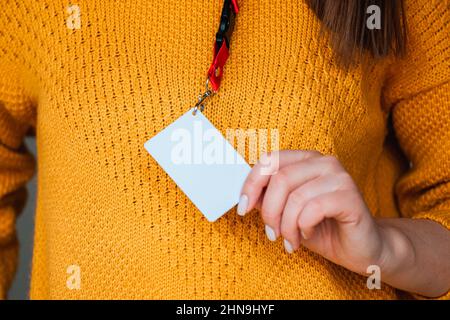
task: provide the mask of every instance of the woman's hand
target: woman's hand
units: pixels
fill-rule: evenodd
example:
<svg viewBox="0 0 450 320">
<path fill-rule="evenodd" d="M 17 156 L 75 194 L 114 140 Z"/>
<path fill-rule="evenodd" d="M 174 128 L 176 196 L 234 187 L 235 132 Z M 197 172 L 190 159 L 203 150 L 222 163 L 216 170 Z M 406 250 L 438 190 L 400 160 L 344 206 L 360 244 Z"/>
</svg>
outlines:
<svg viewBox="0 0 450 320">
<path fill-rule="evenodd" d="M 287 150 L 265 155 L 253 168 L 243 187 L 237 213 L 242 215 L 256 207 L 260 209 L 262 218 L 265 224 L 267 237 L 274 242 L 280 235 L 284 240 L 284 245 L 287 252 L 291 253 L 298 249 L 301 244 L 326 258 L 355 272 L 365 274 L 368 265 L 382 263 L 383 255 L 383 240 L 381 228 L 372 217 L 355 183 L 336 158 L 331 156 L 324 156 L 315 151 L 294 151 Z"/>
<path fill-rule="evenodd" d="M 293 253 L 301 244 L 331 261 L 357 273 L 366 274 L 368 265 L 376 265 L 380 268 L 382 281 L 400 289 L 431 297 L 435 297 L 445 294 L 450 288 L 450 240 L 449 231 L 438 223 L 424 219 L 373 219 L 355 183 L 336 158 L 322 155 L 315 151 L 292 151 L 286 150 L 264 155 L 251 171 L 243 187 L 237 213 L 242 215 L 254 208 L 259 208 L 265 224 L 267 237 L 274 242 L 279 236 L 284 237 L 284 245 L 287 252 Z"/>
</svg>

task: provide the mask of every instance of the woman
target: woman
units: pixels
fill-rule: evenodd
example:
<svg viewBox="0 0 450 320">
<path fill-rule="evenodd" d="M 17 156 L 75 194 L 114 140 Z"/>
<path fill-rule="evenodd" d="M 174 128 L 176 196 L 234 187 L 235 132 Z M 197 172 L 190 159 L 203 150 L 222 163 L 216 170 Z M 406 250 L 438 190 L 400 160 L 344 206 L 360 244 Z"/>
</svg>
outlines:
<svg viewBox="0 0 450 320">
<path fill-rule="evenodd" d="M 34 172 L 33 159 L 21 145 L 26 132 L 36 129 L 39 163 L 35 237 L 30 296 L 37 299 L 82 298 L 193 298 L 352 299 L 356 298 L 445 297 L 450 285 L 450 155 L 449 14 L 447 1 L 405 0 L 403 16 L 400 1 L 374 1 L 380 10 L 381 29 L 376 28 L 376 10 L 367 12 L 369 1 L 294 0 L 274 1 L 242 0 L 219 93 L 211 99 L 204 113 L 223 134 L 227 129 L 275 129 L 279 131 L 280 152 L 268 153 L 263 160 L 279 157 L 279 168 L 270 175 L 261 175 L 261 162 L 253 167 L 244 185 L 237 211 L 230 212 L 214 223 L 209 223 L 155 161 L 143 149 L 142 144 L 184 113 L 201 86 L 210 56 L 210 45 L 217 28 L 222 1 L 83 1 L 66 8 L 66 1 L 8 1 L 0 12 L 0 73 L 1 129 L 0 291 L 5 296 L 15 271 L 17 250 L 13 223 L 24 199 L 24 185 Z M 370 289 L 367 284 L 373 269 L 383 282 L 379 289 Z M 369 30 L 368 18 L 375 22 Z"/>
</svg>

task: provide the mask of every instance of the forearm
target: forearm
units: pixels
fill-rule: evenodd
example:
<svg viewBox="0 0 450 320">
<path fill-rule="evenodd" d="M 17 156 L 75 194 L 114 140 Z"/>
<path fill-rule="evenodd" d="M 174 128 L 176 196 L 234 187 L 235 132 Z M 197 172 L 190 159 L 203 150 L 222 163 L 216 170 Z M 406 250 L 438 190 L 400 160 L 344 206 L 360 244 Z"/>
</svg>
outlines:
<svg viewBox="0 0 450 320">
<path fill-rule="evenodd" d="M 411 292 L 430 297 L 437 297 L 443 295 L 449 290 L 450 284 L 450 232 L 438 223 L 429 220 L 419 219 L 396 219 L 378 219 L 377 222 L 380 227 L 383 240 L 383 249 L 379 261 L 379 265 L 381 269 L 381 280 L 390 285 L 405 291 Z"/>
</svg>

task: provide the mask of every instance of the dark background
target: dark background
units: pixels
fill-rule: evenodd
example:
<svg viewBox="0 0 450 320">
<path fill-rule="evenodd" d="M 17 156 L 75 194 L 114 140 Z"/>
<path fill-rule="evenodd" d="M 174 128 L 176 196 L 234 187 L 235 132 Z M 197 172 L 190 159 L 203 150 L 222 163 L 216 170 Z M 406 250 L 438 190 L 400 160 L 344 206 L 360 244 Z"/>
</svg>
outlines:
<svg viewBox="0 0 450 320">
<path fill-rule="evenodd" d="M 18 218 L 16 225 L 17 229 L 20 247 L 19 266 L 13 285 L 8 294 L 8 299 L 28 299 L 29 286 L 32 252 L 33 244 L 34 218 L 36 198 L 36 174 L 33 179 L 27 184 L 28 194 L 28 199 L 24 209 Z M 26 145 L 36 158 L 36 147 L 35 138 L 26 138 Z"/>
</svg>

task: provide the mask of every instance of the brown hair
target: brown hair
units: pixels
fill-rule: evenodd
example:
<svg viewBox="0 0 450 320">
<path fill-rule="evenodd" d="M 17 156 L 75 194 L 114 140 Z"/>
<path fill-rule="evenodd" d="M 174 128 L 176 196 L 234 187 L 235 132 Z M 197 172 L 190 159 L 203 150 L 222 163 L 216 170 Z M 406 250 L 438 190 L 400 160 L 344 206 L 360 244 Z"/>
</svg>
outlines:
<svg viewBox="0 0 450 320">
<path fill-rule="evenodd" d="M 321 21 L 324 27 L 331 31 L 330 39 L 331 44 L 339 59 L 347 64 L 354 60 L 357 56 L 361 56 L 363 52 L 367 52 L 372 56 L 377 58 L 386 56 L 392 53 L 397 56 L 404 54 L 406 45 L 406 24 L 404 10 L 403 0 L 306 0 L 307 3 Z M 380 8 L 381 18 L 381 29 L 369 29 L 366 25 L 366 20 L 371 15 L 366 12 L 368 7 L 372 5 L 376 5 Z"/>
</svg>

